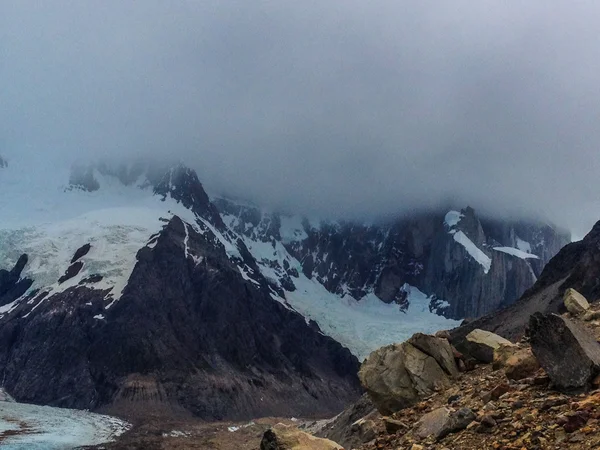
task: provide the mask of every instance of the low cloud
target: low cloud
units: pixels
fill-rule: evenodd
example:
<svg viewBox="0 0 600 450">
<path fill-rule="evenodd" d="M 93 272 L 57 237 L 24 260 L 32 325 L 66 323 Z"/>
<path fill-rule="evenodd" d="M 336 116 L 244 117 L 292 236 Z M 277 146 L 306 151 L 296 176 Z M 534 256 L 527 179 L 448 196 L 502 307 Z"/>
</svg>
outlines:
<svg viewBox="0 0 600 450">
<path fill-rule="evenodd" d="M 273 2 L 161 1 L 127 2 L 109 1 L 3 2 L 0 20 L 0 153 L 69 159 L 141 154 L 182 158 L 196 168 L 210 189 L 280 207 L 324 216 L 369 217 L 402 213 L 446 204 L 471 205 L 490 214 L 542 216 L 582 233 L 600 218 L 600 202 L 596 180 L 600 162 L 600 92 L 597 88 L 600 58 L 596 19 L 600 9 L 594 1 L 549 6 L 547 2 L 440 2 L 281 1 Z"/>
</svg>

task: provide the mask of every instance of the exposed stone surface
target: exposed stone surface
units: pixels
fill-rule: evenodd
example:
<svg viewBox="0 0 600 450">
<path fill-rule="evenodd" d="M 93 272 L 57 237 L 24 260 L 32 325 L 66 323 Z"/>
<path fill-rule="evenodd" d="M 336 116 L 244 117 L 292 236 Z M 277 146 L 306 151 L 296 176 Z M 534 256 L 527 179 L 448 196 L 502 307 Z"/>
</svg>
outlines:
<svg viewBox="0 0 600 450">
<path fill-rule="evenodd" d="M 266 431 L 260 445 L 260 450 L 344 450 L 341 446 L 330 440 L 315 437 L 296 428 L 279 424 Z"/>
<path fill-rule="evenodd" d="M 524 348 L 513 345 L 502 345 L 494 351 L 493 370 L 503 369 L 508 379 L 518 380 L 532 376 L 536 373 L 540 366 L 530 348 Z"/>
<path fill-rule="evenodd" d="M 437 440 L 441 439 L 449 434 L 466 428 L 476 417 L 474 413 L 469 408 L 464 408 L 457 411 L 453 411 L 444 407 L 435 410 L 423 416 L 416 426 L 415 435 L 424 439 L 430 436 Z"/>
<path fill-rule="evenodd" d="M 91 244 L 88 243 L 79 248 L 75 253 L 71 261 L 72 264 L 76 262 L 84 256 L 88 254 L 91 249 Z"/>
<path fill-rule="evenodd" d="M 584 388 L 588 386 L 596 375 L 600 372 L 600 346 L 593 336 L 572 321 L 555 314 L 547 314 L 537 313 L 530 317 L 530 338 L 532 350 L 537 359 L 557 388 L 565 390 Z"/>
<path fill-rule="evenodd" d="M 452 377 L 457 377 L 459 373 L 455 360 L 452 348 L 447 339 L 432 336 L 421 333 L 417 333 L 410 338 L 408 342 L 419 350 L 435 359 L 435 360 L 446 373 Z"/>
<path fill-rule="evenodd" d="M 504 338 L 488 331 L 476 329 L 469 333 L 459 350 L 484 363 L 492 363 L 494 358 L 494 351 L 502 345 L 505 346 L 509 346 L 513 345 L 511 342 Z"/>
<path fill-rule="evenodd" d="M 367 226 L 348 222 L 314 224 L 304 221 L 300 238 L 283 242 L 286 248 L 301 264 L 301 270 L 307 277 L 316 279 L 330 291 L 340 295 L 349 294 L 358 299 L 373 291 L 383 302 L 396 303 L 403 308 L 408 308 L 405 284 L 409 284 L 432 296 L 431 309 L 451 318 L 477 317 L 514 302 L 526 289 L 532 286 L 544 265 L 570 238 L 563 232 L 543 224 L 507 223 L 480 220 L 472 208 L 466 208 L 459 223 L 451 230 L 444 223 L 445 210 L 440 214 L 423 214 L 386 223 Z M 270 242 L 282 240 L 279 233 L 282 216 L 220 198 L 215 204 L 223 213 L 237 219 L 235 231 L 255 240 Z M 486 274 L 483 267 L 454 238 L 453 231 L 462 232 L 492 259 L 490 272 Z M 541 258 L 522 259 L 491 249 L 497 246 L 517 247 L 522 240 L 530 242 L 531 252 Z M 449 305 L 442 304 L 439 299 L 445 300 Z M 286 283 L 293 283 L 292 279 L 286 279 Z M 281 267 L 282 273 L 289 268 Z"/>
<path fill-rule="evenodd" d="M 521 349 L 507 359 L 504 367 L 504 371 L 508 379 L 513 380 L 519 380 L 533 376 L 537 372 L 540 367 L 539 363 L 529 347 L 525 349 Z"/>
<path fill-rule="evenodd" d="M 4 270 L 0 270 L 0 306 L 8 304 L 14 301 L 25 294 L 32 284 L 33 280 L 21 277 L 24 268 L 28 261 L 28 256 L 24 254 L 25 255 L 21 255 L 14 267 L 10 271 Z"/>
<path fill-rule="evenodd" d="M 589 304 L 586 298 L 574 289 L 570 288 L 565 291 L 564 298 L 564 304 L 566 308 L 571 314 L 575 315 L 579 315 L 585 313 L 589 308 Z"/>
<path fill-rule="evenodd" d="M 380 412 L 388 415 L 403 408 L 411 405 L 438 390 L 443 390 L 451 385 L 450 377 L 440 366 L 434 358 L 421 351 L 408 342 L 383 347 L 372 353 L 362 365 L 359 373 L 359 377 L 363 386 Z"/>
</svg>

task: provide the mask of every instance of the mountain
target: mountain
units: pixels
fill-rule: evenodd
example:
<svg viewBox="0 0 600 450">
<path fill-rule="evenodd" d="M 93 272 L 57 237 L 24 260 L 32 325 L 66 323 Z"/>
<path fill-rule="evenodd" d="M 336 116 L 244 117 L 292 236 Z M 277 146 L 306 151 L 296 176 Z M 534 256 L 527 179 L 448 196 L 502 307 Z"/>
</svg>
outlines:
<svg viewBox="0 0 600 450">
<path fill-rule="evenodd" d="M 479 328 L 488 330 L 513 340 L 520 338 L 525 332 L 530 316 L 536 312 L 549 312 L 560 313 L 564 312 L 563 297 L 566 290 L 572 287 L 592 301 L 600 298 L 600 222 L 598 222 L 586 236 L 583 240 L 566 245 L 545 267 L 536 283 L 522 295 L 516 303 L 500 311 L 487 315 L 452 332 L 455 340 L 463 339 L 472 329 Z"/>
<path fill-rule="evenodd" d="M 280 287 L 289 291 L 294 289 L 293 275 L 286 266 L 285 252 L 301 264 L 293 269 L 324 286 L 329 292 L 359 300 L 372 294 L 385 303 L 397 303 L 404 311 L 411 306 L 407 296 L 411 285 L 429 296 L 428 309 L 451 319 L 478 317 L 514 302 L 525 290 L 533 285 L 548 260 L 570 241 L 570 236 L 547 224 L 480 219 L 472 208 L 438 214 L 423 214 L 378 225 L 337 222 L 314 222 L 295 216 L 267 213 L 250 205 L 241 205 L 226 199 L 217 199 L 215 202 L 228 226 L 243 238 L 249 249 L 267 244 L 280 250 L 259 255 L 258 261 L 273 271 L 273 277 Z"/>
<path fill-rule="evenodd" d="M 472 209 L 420 215 L 379 224 L 308 220 L 299 216 L 267 211 L 256 206 L 224 198 L 209 198 L 195 172 L 182 165 L 171 166 L 138 161 L 128 164 L 78 164 L 69 169 L 37 167 L 35 162 L 13 161 L 0 172 L 0 209 L 7 212 L 0 226 L 0 310 L 0 366 L 4 387 L 19 401 L 112 411 L 162 411 L 192 414 L 207 419 L 326 414 L 336 412 L 359 394 L 357 378 L 358 360 L 382 345 L 404 340 L 415 332 L 451 328 L 462 318 L 483 315 L 511 302 L 534 283 L 544 264 L 568 238 L 546 224 L 481 219 Z"/>
</svg>

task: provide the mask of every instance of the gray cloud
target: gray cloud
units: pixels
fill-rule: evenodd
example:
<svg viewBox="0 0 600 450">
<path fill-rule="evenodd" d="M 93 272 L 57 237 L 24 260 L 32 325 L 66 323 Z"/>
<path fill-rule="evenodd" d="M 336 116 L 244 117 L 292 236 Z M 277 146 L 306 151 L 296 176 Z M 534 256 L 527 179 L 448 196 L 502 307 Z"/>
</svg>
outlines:
<svg viewBox="0 0 600 450">
<path fill-rule="evenodd" d="M 27 152 L 68 158 L 143 153 L 181 157 L 195 167 L 211 190 L 246 197 L 272 205 L 323 215 L 356 217 L 392 214 L 449 203 L 470 204 L 489 213 L 544 215 L 581 233 L 600 217 L 600 203 L 596 179 L 600 161 L 600 94 L 597 79 L 600 68 L 600 51 L 596 21 L 600 8 L 593 1 L 572 3 L 469 1 L 438 2 L 290 1 L 88 1 L 31 2 L 6 0 L 0 8 L 0 153 Z"/>
</svg>

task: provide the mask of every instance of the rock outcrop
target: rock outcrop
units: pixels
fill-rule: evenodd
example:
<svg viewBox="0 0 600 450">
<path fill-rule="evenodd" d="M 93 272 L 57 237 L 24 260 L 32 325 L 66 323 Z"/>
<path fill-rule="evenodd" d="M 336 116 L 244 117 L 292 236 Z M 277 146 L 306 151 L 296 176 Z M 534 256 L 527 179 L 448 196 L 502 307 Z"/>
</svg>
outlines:
<svg viewBox="0 0 600 450">
<path fill-rule="evenodd" d="M 24 254 L 19 257 L 19 258 L 16 264 L 10 271 L 4 270 L 0 270 L 0 306 L 8 304 L 16 300 L 24 295 L 32 285 L 33 281 L 26 277 L 22 277 L 22 273 L 28 261 L 28 256 Z"/>
<path fill-rule="evenodd" d="M 260 445 L 260 450 L 344 450 L 341 446 L 331 440 L 318 438 L 292 427 L 283 424 L 279 424 L 266 431 Z"/>
<path fill-rule="evenodd" d="M 472 410 L 467 408 L 463 408 L 457 411 L 453 411 L 444 407 L 435 410 L 429 413 L 424 415 L 416 426 L 415 435 L 423 439 L 430 437 L 438 440 L 452 433 L 466 428 L 470 423 L 474 421 L 476 417 Z"/>
<path fill-rule="evenodd" d="M 589 308 L 589 304 L 586 298 L 574 289 L 570 288 L 565 291 L 563 302 L 568 312 L 574 315 L 579 315 L 585 313 Z"/>
<path fill-rule="evenodd" d="M 448 225 L 446 210 L 440 214 L 425 214 L 374 225 L 345 222 L 330 222 L 314 223 L 296 218 L 298 223 L 289 235 L 281 235 L 282 224 L 291 219 L 287 216 L 262 211 L 258 208 L 219 198 L 215 203 L 236 232 L 250 239 L 266 243 L 282 242 L 289 253 L 301 263 L 300 269 L 306 276 L 323 284 L 330 292 L 340 295 L 350 295 L 358 300 L 371 291 L 385 303 L 397 303 L 403 310 L 408 307 L 405 284 L 415 286 L 431 297 L 430 309 L 450 318 L 478 317 L 510 304 L 535 282 L 543 267 L 570 239 L 566 233 L 544 224 L 481 220 L 472 208 L 454 212 L 457 220 Z M 282 275 L 280 282 L 294 290 L 293 280 Z M 287 273 L 288 268 L 278 267 L 281 274 Z"/>
<path fill-rule="evenodd" d="M 600 222 L 598 222 L 583 240 L 566 245 L 545 267 L 534 286 L 527 290 L 515 304 L 504 309 L 476 320 L 451 332 L 453 343 L 462 341 L 469 332 L 477 328 L 488 330 L 511 340 L 518 340 L 524 335 L 531 315 L 537 312 L 548 313 L 561 313 L 565 311 L 564 300 L 565 292 L 570 288 L 574 289 L 588 299 L 595 299 L 600 298 L 600 259 L 598 255 L 598 249 L 600 245 Z"/>
<path fill-rule="evenodd" d="M 453 378 L 458 372 L 453 360 L 451 348 L 447 340 L 436 338 L 432 336 L 416 335 L 407 342 L 384 347 L 372 353 L 361 367 L 359 374 L 360 381 L 375 405 L 380 412 L 387 415 L 413 404 L 432 393 L 450 387 Z M 412 342 L 416 343 L 429 352 L 429 354 L 416 347 Z"/>
<path fill-rule="evenodd" d="M 600 372 L 600 346 L 593 336 L 571 321 L 555 314 L 547 314 L 537 313 L 531 316 L 529 329 L 531 346 L 532 350 L 540 364 L 558 389 L 567 390 L 579 389 L 589 387 L 591 382 Z"/>
<path fill-rule="evenodd" d="M 492 363 L 494 359 L 494 351 L 498 349 L 502 346 L 509 346 L 513 345 L 511 342 L 504 338 L 488 331 L 477 329 L 475 329 L 468 334 L 465 339 L 458 348 L 465 353 L 479 361 L 486 363 Z"/>
</svg>

